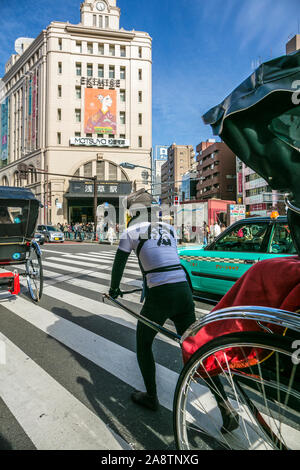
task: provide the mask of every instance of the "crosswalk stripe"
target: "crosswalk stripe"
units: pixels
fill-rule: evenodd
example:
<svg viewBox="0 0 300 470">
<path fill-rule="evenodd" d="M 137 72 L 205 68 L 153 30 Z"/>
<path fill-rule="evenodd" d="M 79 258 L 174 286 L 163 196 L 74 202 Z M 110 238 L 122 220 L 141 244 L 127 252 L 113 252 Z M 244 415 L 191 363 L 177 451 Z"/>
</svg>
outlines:
<svg viewBox="0 0 300 470">
<path fill-rule="evenodd" d="M 94 283 L 93 290 L 99 292 L 99 300 L 95 300 L 66 290 L 52 285 L 47 285 L 44 290 L 44 294 L 55 299 L 58 299 L 69 305 L 74 306 L 83 310 L 88 313 L 93 314 L 111 321 L 136 330 L 137 321 L 129 314 L 123 311 L 119 308 L 111 305 L 107 300 L 103 303 L 100 297 L 101 287 L 105 293 L 109 290 L 107 286 L 102 286 L 97 290 L 98 285 Z M 158 339 L 173 345 L 174 346 L 178 346 L 171 339 L 159 334 Z M 70 280 L 69 283 L 75 285 L 77 284 L 76 280 Z M 135 298 L 136 305 L 139 302 L 137 302 Z M 89 284 L 91 288 L 90 282 Z"/>
<path fill-rule="evenodd" d="M 69 258 L 77 260 L 83 260 L 92 261 L 96 264 L 101 262 L 105 263 L 109 262 L 112 263 L 114 259 L 113 258 L 111 259 L 107 257 L 101 257 L 90 256 L 83 254 L 79 255 L 63 254 L 61 259 Z M 138 263 L 132 262 L 133 261 L 128 261 L 125 266 L 129 266 L 133 268 L 135 267 L 139 268 Z"/>
<path fill-rule="evenodd" d="M 143 381 L 140 374 L 135 353 L 123 347 L 77 325 L 60 317 L 54 313 L 37 305 L 33 309 L 32 304 L 28 301 L 19 297 L 15 302 L 6 304 L 5 308 L 31 324 L 37 328 L 83 356 L 95 364 L 118 378 L 125 383 L 137 389 L 144 389 Z M 160 403 L 167 409 L 172 410 L 173 402 L 173 396 L 178 377 L 177 373 L 159 364 L 156 364 L 158 393 Z M 46 394 L 49 391 L 45 389 Z"/>
<path fill-rule="evenodd" d="M 88 281 L 77 278 L 88 275 L 87 276 L 110 281 L 111 279 L 111 273 L 99 272 L 88 270 L 81 270 L 76 272 L 72 267 L 64 265 L 63 268 L 61 265 L 52 263 L 44 260 L 43 265 L 54 269 L 62 269 L 73 274 L 65 275 L 60 273 L 49 271 L 44 269 L 43 272 L 45 277 L 50 278 L 51 281 L 45 280 L 45 284 L 50 285 L 64 282 L 78 286 L 80 288 L 91 290 L 95 292 L 108 292 L 109 288 L 108 286 L 98 283 Z M 125 276 L 121 279 L 121 290 L 132 290 L 132 287 L 142 288 L 142 280 L 134 280 Z M 125 300 L 131 301 L 140 305 L 139 299 L 141 294 L 137 293 L 135 294 L 130 294 L 125 296 Z M 201 314 L 208 314 L 211 310 L 195 307 L 195 312 Z M 112 269 L 110 266 L 100 266 L 103 271 Z M 125 288 L 122 286 L 127 285 Z"/>
<path fill-rule="evenodd" d="M 59 264 L 46 261 L 43 261 L 43 265 L 51 269 L 56 270 L 58 269 L 76 274 L 76 275 L 93 277 L 101 279 L 110 280 L 111 278 L 111 273 L 105 272 L 103 271 L 107 270 L 112 268 L 108 266 L 103 266 L 101 272 L 89 269 L 90 270 L 85 270 L 75 271 L 73 267 L 65 265 L 63 267 Z M 127 284 L 131 286 L 140 287 L 142 286 L 142 281 L 139 279 L 135 279 L 124 276 L 122 279 L 122 284 Z"/>
<path fill-rule="evenodd" d="M 1 379 L 0 383 L 1 397 L 38 450 L 98 450 L 118 450 L 125 449 L 130 450 L 130 446 L 119 436 L 114 433 L 91 411 L 33 361 L 0 332 L 0 338 L 6 346 L 6 362 L 4 366 L 0 366 Z M 34 315 L 31 307 L 30 314 Z"/>
<path fill-rule="evenodd" d="M 94 268 L 97 267 L 95 264 L 82 261 L 78 261 L 67 258 L 68 259 L 63 258 L 66 263 L 71 264 L 77 266 L 82 266 Z M 130 274 L 136 275 L 139 274 L 138 269 L 137 270 L 129 269 L 125 268 L 124 272 Z M 62 262 L 62 258 L 60 257 L 50 257 L 46 259 L 52 261 L 58 261 Z M 64 263 L 60 269 L 64 269 L 65 264 Z M 44 265 L 44 260 L 43 263 Z"/>
</svg>

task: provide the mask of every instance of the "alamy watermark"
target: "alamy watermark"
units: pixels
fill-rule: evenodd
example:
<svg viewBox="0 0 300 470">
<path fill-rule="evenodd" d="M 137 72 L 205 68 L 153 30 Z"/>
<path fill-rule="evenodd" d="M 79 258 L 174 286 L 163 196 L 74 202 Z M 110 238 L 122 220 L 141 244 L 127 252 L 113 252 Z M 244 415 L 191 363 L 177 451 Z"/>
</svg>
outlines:
<svg viewBox="0 0 300 470">
<path fill-rule="evenodd" d="M 292 344 L 292 349 L 296 349 L 292 355 L 292 361 L 294 365 L 299 365 L 300 363 L 300 340 L 294 340 Z"/>
<path fill-rule="evenodd" d="M 292 94 L 292 100 L 293 104 L 297 106 L 298 105 L 300 104 L 300 80 L 295 80 L 292 84 L 292 89 L 293 89 L 297 90 Z"/>
</svg>

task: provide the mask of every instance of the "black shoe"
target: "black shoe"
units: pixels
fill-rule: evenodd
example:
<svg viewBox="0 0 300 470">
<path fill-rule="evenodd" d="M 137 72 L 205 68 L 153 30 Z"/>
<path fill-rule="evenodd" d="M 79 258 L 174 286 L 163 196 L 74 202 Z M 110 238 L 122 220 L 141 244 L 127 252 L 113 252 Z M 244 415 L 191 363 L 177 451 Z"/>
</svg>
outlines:
<svg viewBox="0 0 300 470">
<path fill-rule="evenodd" d="M 139 405 L 149 409 L 153 411 L 157 411 L 159 407 L 159 403 L 157 397 L 153 397 L 144 392 L 143 392 L 136 391 L 131 394 L 131 398 L 133 402 Z"/>
<path fill-rule="evenodd" d="M 224 434 L 228 433 L 233 431 L 239 427 L 239 415 L 231 405 L 229 402 L 224 402 L 222 403 L 218 403 L 219 408 L 222 416 L 223 421 L 223 425 L 221 428 L 221 433 Z"/>
</svg>

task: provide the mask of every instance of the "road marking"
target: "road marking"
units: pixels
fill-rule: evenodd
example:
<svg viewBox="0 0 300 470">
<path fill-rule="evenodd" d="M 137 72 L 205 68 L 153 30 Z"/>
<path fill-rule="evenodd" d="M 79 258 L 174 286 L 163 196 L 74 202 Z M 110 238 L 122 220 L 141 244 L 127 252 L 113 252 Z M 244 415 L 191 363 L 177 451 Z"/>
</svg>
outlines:
<svg viewBox="0 0 300 470">
<path fill-rule="evenodd" d="M 62 262 L 62 260 L 66 262 L 67 263 L 77 266 L 82 266 L 94 268 L 98 268 L 97 267 L 96 265 L 92 263 L 88 263 L 83 261 L 79 261 L 68 259 L 67 259 L 60 257 L 48 257 L 47 260 L 54 261 L 58 261 Z M 124 272 L 130 274 L 136 275 L 138 273 L 138 269 L 136 270 L 129 269 L 125 268 Z M 59 269 L 64 269 L 65 265 L 64 263 L 64 265 Z M 44 265 L 44 260 L 43 263 Z"/>
<path fill-rule="evenodd" d="M 83 356 L 127 384 L 139 390 L 144 390 L 143 382 L 140 373 L 135 353 L 123 347 L 77 325 L 37 305 L 32 308 L 32 303 L 19 297 L 13 302 L 9 302 L 4 307 L 42 331 Z M 178 377 L 177 373 L 159 364 L 156 364 L 158 393 L 160 403 L 165 407 L 171 411 L 173 406 L 173 396 Z M 48 390 L 46 386 L 44 390 L 46 400 L 48 394 Z M 50 401 L 56 406 L 56 395 L 53 403 L 53 396 Z M 20 376 L 16 382 L 23 381 Z M 22 365 L 20 361 L 19 365 L 22 372 Z M 14 385 L 9 384 L 8 389 Z M 57 432 L 60 428 L 58 425 Z M 32 420 L 32 416 L 28 419 Z"/>
<path fill-rule="evenodd" d="M 108 286 L 103 286 L 95 284 L 92 290 L 99 292 L 99 300 L 95 300 L 66 290 L 61 288 L 47 285 L 44 290 L 44 294 L 55 299 L 58 299 L 69 305 L 74 306 L 86 312 L 100 317 L 113 322 L 130 328 L 135 330 L 136 328 L 137 321 L 133 316 L 119 308 L 114 306 L 108 301 L 103 303 L 100 298 L 101 287 L 104 292 L 108 290 Z M 160 334 L 157 339 L 158 339 L 173 345 L 177 347 L 177 343 L 166 337 Z M 74 285 L 77 284 L 76 280 L 70 281 L 67 282 Z"/>
<path fill-rule="evenodd" d="M 95 264 L 103 262 L 103 263 L 112 262 L 113 262 L 114 258 L 102 257 L 88 256 L 89 255 L 79 254 L 74 255 L 68 254 L 63 254 L 61 259 L 70 258 L 78 260 L 84 260 L 84 259 L 88 261 L 90 260 L 95 262 Z M 139 267 L 138 263 L 133 262 L 129 260 L 126 264 L 126 266 L 135 267 L 139 268 Z"/>
<path fill-rule="evenodd" d="M 130 449 L 129 445 L 120 437 L 114 433 L 91 411 L 25 354 L 7 338 L 0 333 L 0 339 L 5 343 L 7 354 L 7 360 L 5 366 L 0 367 L 1 379 L 0 383 L 1 397 L 30 439 L 38 450 L 113 450 Z M 49 320 L 47 324 L 49 328 L 54 325 Z M 27 315 L 30 313 L 26 304 Z M 30 302 L 24 301 L 28 306 Z M 31 315 L 34 315 L 31 307 Z"/>
</svg>

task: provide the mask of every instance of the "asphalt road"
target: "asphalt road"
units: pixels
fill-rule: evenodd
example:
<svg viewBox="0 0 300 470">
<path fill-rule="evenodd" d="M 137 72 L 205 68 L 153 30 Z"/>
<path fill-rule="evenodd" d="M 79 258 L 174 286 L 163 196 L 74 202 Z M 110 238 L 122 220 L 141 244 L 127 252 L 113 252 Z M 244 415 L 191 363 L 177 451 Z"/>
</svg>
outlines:
<svg viewBox="0 0 300 470">
<path fill-rule="evenodd" d="M 93 449 L 174 450 L 172 415 L 172 400 L 178 376 L 182 368 L 180 346 L 158 334 L 153 347 L 157 368 L 158 393 L 161 406 L 158 412 L 152 412 L 139 407 L 131 402 L 130 395 L 134 389 L 144 389 L 135 354 L 135 336 L 136 320 L 120 309 L 100 302 L 100 293 L 108 291 L 115 246 L 83 243 L 65 244 L 47 244 L 43 246 L 44 294 L 38 306 L 30 300 L 25 282 L 20 295 L 16 297 L 4 292 L 0 294 L 0 378 L 0 449 Z M 121 288 L 127 290 L 141 285 L 141 276 L 135 255 L 132 255 L 126 267 Z M 136 312 L 140 312 L 139 294 L 133 294 L 121 301 Z M 212 308 L 207 305 L 196 302 L 196 317 L 204 315 Z M 174 325 L 170 322 L 164 326 L 172 329 Z"/>
</svg>

